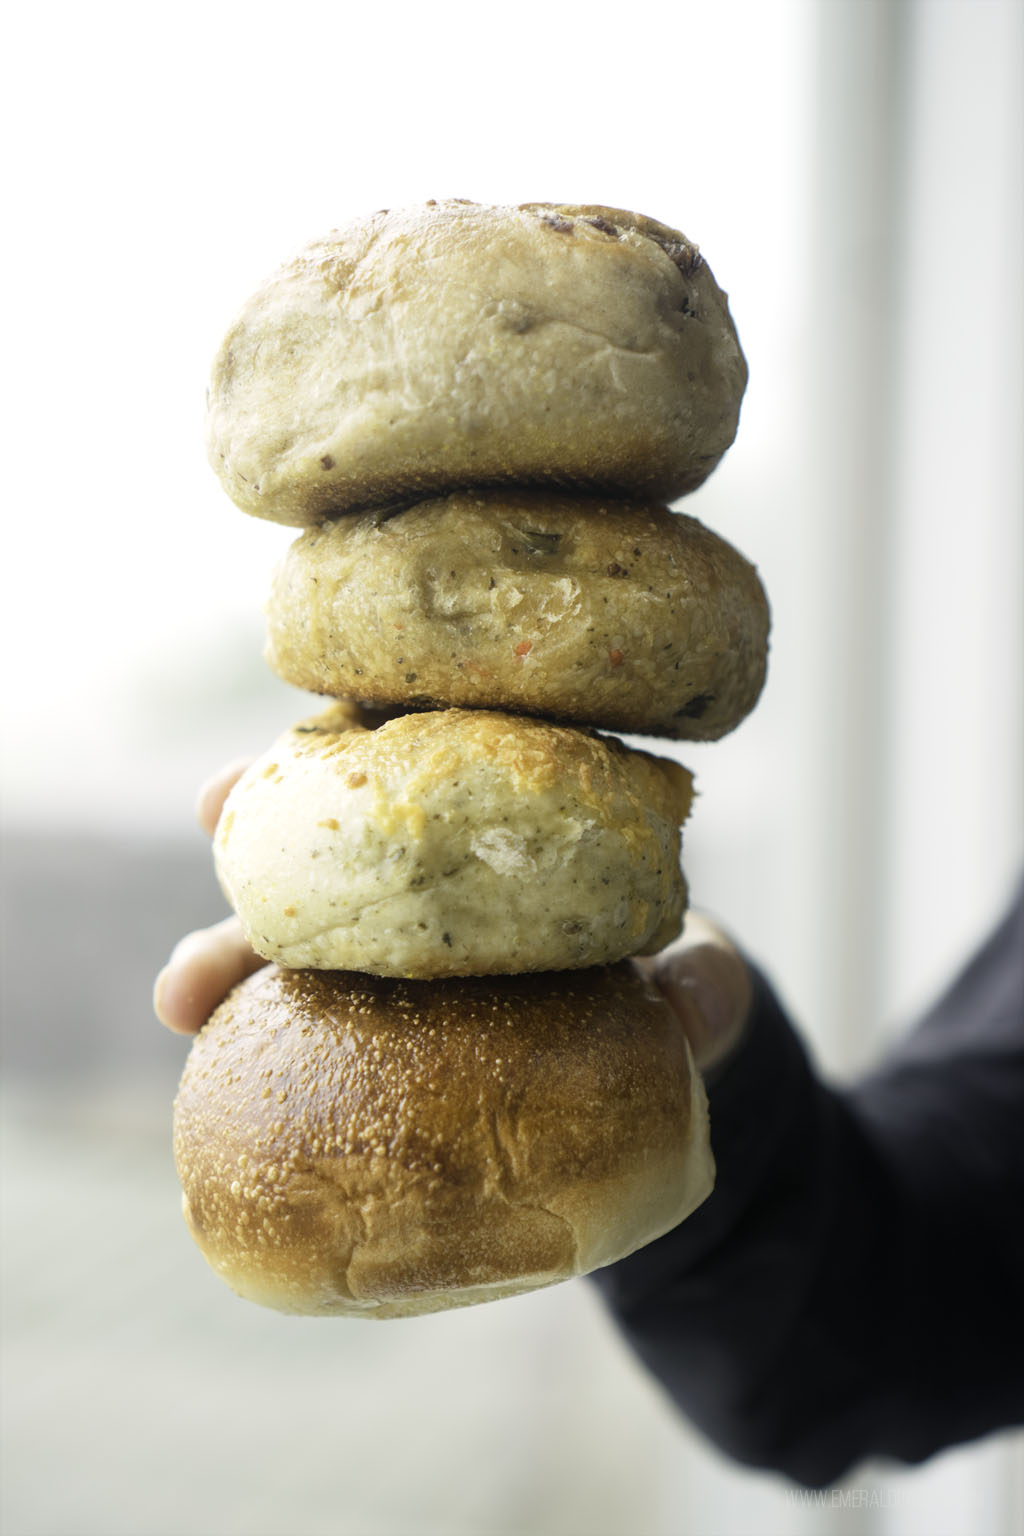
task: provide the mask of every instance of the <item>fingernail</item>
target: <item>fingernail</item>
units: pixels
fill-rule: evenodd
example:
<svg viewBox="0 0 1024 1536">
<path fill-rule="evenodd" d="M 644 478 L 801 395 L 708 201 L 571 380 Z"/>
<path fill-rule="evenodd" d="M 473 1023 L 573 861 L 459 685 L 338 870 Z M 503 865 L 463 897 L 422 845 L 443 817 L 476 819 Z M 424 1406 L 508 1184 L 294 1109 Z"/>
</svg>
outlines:
<svg viewBox="0 0 1024 1536">
<path fill-rule="evenodd" d="M 696 1064 L 703 1071 L 719 1063 L 739 1041 L 749 1012 L 751 993 L 750 980 L 744 964 L 735 953 L 710 945 L 702 945 L 675 956 L 657 980 L 677 1012 L 686 1014 L 691 1022 L 688 1032 Z"/>
<path fill-rule="evenodd" d="M 169 970 L 169 966 L 165 966 L 158 974 L 154 983 L 152 997 L 152 1003 L 154 1012 L 161 1023 L 167 1023 L 164 1013 L 166 985 Z"/>
<path fill-rule="evenodd" d="M 180 977 L 175 978 L 175 967 L 169 963 L 157 975 L 153 989 L 153 1010 L 160 1023 L 173 1032 L 179 1034 L 188 1034 L 196 1032 L 188 1019 L 182 1017 L 181 1004 Z"/>
</svg>

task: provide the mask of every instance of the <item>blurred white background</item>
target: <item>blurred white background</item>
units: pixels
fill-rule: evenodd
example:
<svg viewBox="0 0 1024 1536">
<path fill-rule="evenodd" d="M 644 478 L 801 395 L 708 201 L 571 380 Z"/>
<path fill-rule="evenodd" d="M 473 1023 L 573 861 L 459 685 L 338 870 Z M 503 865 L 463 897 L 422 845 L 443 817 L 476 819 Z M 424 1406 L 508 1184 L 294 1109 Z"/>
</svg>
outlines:
<svg viewBox="0 0 1024 1536">
<path fill-rule="evenodd" d="M 167 1109 L 185 1048 L 149 1020 L 147 983 L 179 931 L 220 911 L 191 808 L 195 782 L 225 757 L 259 749 L 308 705 L 263 667 L 261 609 L 273 561 L 293 535 L 235 511 L 203 461 L 201 422 L 206 369 L 222 333 L 248 292 L 300 243 L 364 212 L 432 197 L 599 202 L 646 211 L 697 239 L 730 299 L 752 372 L 736 447 L 688 507 L 758 563 L 776 613 L 771 675 L 759 712 L 725 743 L 683 752 L 702 792 L 685 851 L 694 902 L 716 911 L 774 976 L 830 1073 L 854 1073 L 927 1001 L 999 912 L 1021 863 L 1024 741 L 1022 697 L 1021 64 L 1024 10 L 1018 0 L 639 0 L 621 13 L 579 4 L 214 4 L 25 6 L 9 24 L 2 105 L 8 146 L 3 629 L 7 1054 L 3 1526 L 6 1536 L 421 1536 L 870 1532 L 1000 1536 L 1021 1527 L 1019 1436 L 950 1454 L 919 1473 L 871 1467 L 852 1483 L 881 1492 L 871 1508 L 802 1509 L 782 1481 L 729 1467 L 678 1421 L 618 1342 L 583 1284 L 496 1307 L 388 1327 L 289 1321 L 237 1302 L 204 1267 L 179 1222 Z"/>
</svg>

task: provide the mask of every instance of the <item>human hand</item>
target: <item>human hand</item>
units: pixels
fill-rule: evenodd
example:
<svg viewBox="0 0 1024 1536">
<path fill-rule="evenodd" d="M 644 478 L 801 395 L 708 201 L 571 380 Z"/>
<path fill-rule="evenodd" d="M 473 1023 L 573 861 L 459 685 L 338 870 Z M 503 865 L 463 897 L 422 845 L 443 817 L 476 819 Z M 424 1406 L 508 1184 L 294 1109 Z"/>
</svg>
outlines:
<svg viewBox="0 0 1024 1536">
<path fill-rule="evenodd" d="M 190 933 L 178 943 L 154 984 L 153 1005 L 158 1020 L 175 1033 L 196 1035 L 213 1011 L 233 987 L 267 963 L 254 953 L 246 941 L 237 917 L 232 916 L 213 926 Z M 226 797 L 249 763 L 240 759 L 225 766 L 200 788 L 196 811 L 200 826 L 212 837 Z"/>
<path fill-rule="evenodd" d="M 705 1078 L 714 1073 L 740 1043 L 752 1002 L 752 983 L 745 963 L 722 929 L 701 914 L 689 912 L 681 936 L 658 955 L 634 961 L 657 986 L 677 1016 L 690 1045 L 696 1065 Z M 232 988 L 267 963 L 250 949 L 235 916 L 208 928 L 191 933 L 180 941 L 155 982 L 153 998 L 157 1018 L 173 1032 L 194 1035 Z M 203 829 L 212 837 L 226 797 L 248 764 L 244 759 L 226 765 L 200 788 L 196 815 Z"/>
<path fill-rule="evenodd" d="M 741 1043 L 752 1007 L 753 985 L 747 965 L 723 929 L 706 916 L 692 911 L 687 913 L 682 934 L 670 945 L 654 957 L 643 957 L 633 961 L 655 983 L 675 1013 L 687 1037 L 696 1066 L 706 1080 L 714 1076 Z"/>
</svg>

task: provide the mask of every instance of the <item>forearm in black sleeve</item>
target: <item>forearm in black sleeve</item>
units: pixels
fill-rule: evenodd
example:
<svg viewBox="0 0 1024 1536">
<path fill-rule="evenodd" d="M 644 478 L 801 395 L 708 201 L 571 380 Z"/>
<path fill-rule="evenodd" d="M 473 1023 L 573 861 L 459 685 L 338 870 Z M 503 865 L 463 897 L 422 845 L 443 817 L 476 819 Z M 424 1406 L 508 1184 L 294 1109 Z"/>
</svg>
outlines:
<svg viewBox="0 0 1024 1536">
<path fill-rule="evenodd" d="M 767 984 L 758 976 L 751 1025 L 744 1048 L 709 1091 L 717 1189 L 701 1209 L 668 1236 L 593 1277 L 633 1346 L 683 1409 L 723 1450 L 752 1465 L 773 1468 L 811 1486 L 833 1482 L 858 1460 L 876 1453 L 915 1462 L 948 1445 L 1024 1420 L 1024 1026 L 1021 1014 L 1024 933 L 1019 905 L 939 1008 L 877 1074 L 846 1093 L 821 1083 Z"/>
</svg>

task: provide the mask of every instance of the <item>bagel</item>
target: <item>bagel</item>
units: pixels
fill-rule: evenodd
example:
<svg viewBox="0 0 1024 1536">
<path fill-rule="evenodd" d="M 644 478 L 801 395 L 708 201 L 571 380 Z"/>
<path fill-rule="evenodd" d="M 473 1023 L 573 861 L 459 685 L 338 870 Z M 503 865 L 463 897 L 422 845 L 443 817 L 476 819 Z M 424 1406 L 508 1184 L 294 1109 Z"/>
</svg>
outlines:
<svg viewBox="0 0 1024 1536">
<path fill-rule="evenodd" d="M 407 709 L 455 706 L 511 710 L 613 730 L 695 740 L 716 740 L 737 725 L 756 703 L 765 677 L 770 612 L 756 572 L 729 544 L 693 519 L 651 504 L 512 489 L 460 493 L 395 512 L 376 511 L 339 519 L 301 534 L 278 567 L 267 609 L 267 661 L 281 678 L 309 691 Z"/>
<path fill-rule="evenodd" d="M 248 302 L 215 358 L 208 398 L 208 456 L 229 495 L 244 511 L 287 524 L 310 525 L 339 513 L 466 486 L 513 482 L 591 486 L 622 495 L 669 501 L 701 484 L 734 439 L 747 371 L 725 298 L 695 246 L 677 231 L 635 213 L 595 206 L 529 204 L 508 208 L 455 199 L 372 215 L 311 244 L 267 281 Z"/>
<path fill-rule="evenodd" d="M 691 777 L 681 766 L 577 729 L 489 711 L 443 711 L 399 716 L 368 730 L 351 706 L 339 705 L 287 732 L 245 772 L 226 800 L 213 841 L 217 873 L 255 951 L 285 966 L 359 970 L 379 975 L 422 978 L 586 967 L 657 950 L 679 933 L 687 894 L 679 862 L 680 828 L 691 803 Z"/>
<path fill-rule="evenodd" d="M 680 1026 L 663 998 L 629 964 L 577 973 L 425 984 L 326 972 L 263 970 L 234 989 L 191 1047 L 174 1108 L 174 1147 L 187 1225 L 208 1262 L 241 1296 L 288 1313 L 394 1318 L 505 1297 L 608 1265 L 675 1226 L 707 1196 L 714 1181 L 705 1096 Z"/>
</svg>

